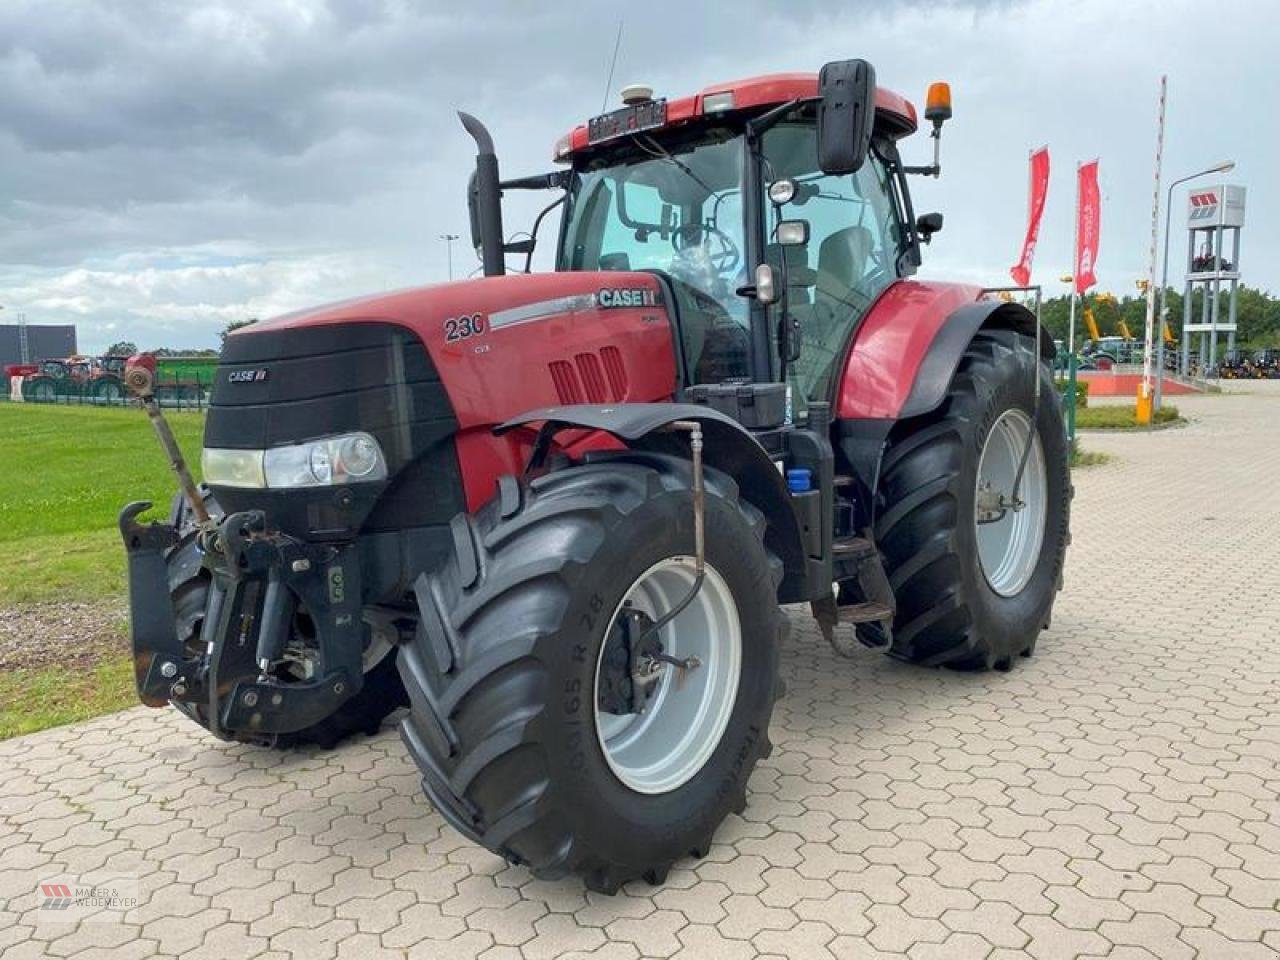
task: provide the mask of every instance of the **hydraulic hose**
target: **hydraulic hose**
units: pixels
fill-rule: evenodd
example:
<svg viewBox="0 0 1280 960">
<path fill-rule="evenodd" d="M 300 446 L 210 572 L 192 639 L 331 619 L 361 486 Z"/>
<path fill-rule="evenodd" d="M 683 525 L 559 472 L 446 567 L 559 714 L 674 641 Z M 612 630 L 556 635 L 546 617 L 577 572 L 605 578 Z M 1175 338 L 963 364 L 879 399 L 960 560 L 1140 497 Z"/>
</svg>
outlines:
<svg viewBox="0 0 1280 960">
<path fill-rule="evenodd" d="M 688 593 L 672 608 L 647 628 L 640 640 L 641 644 L 677 618 L 695 599 L 704 581 L 705 575 L 705 539 L 704 524 L 705 494 L 702 463 L 703 437 L 700 424 L 696 421 L 676 421 L 669 425 L 671 429 L 685 431 L 690 434 L 690 446 L 693 474 L 694 535 L 695 541 L 695 577 Z"/>
<path fill-rule="evenodd" d="M 1035 349 L 1033 357 L 1033 374 L 1035 381 L 1032 415 L 1028 435 L 1017 469 L 1011 493 L 1011 506 L 1016 510 L 1021 509 L 1022 503 L 1019 498 L 1020 488 L 1031 447 L 1036 436 L 1041 395 L 1040 357 L 1041 353 L 1041 325 L 1037 321 L 1036 328 Z"/>
</svg>

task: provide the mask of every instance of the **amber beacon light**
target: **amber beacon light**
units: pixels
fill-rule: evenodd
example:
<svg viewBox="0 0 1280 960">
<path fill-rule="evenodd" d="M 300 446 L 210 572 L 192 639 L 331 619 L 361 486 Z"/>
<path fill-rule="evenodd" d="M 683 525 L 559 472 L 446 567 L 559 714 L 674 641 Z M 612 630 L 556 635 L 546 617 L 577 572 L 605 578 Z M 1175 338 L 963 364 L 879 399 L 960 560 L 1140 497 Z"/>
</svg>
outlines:
<svg viewBox="0 0 1280 960">
<path fill-rule="evenodd" d="M 948 83 L 940 81 L 931 83 L 927 91 L 925 117 L 934 124 L 935 128 L 952 117 L 951 91 Z"/>
</svg>

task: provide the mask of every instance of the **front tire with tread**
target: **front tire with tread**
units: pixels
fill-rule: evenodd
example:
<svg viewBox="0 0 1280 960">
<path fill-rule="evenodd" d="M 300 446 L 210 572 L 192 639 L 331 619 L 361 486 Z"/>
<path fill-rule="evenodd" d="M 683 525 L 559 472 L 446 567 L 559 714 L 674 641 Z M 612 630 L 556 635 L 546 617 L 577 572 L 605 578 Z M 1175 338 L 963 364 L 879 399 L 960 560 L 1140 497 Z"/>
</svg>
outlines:
<svg viewBox="0 0 1280 960">
<path fill-rule="evenodd" d="M 745 807 L 747 779 L 758 760 L 769 753 L 768 724 L 775 696 L 779 637 L 785 623 L 775 598 L 782 565 L 764 548 L 765 517 L 739 496 L 735 483 L 715 470 L 706 470 L 707 561 L 727 582 L 741 620 L 743 661 L 735 703 L 721 738 L 698 772 L 670 792 L 649 795 L 629 789 L 611 770 L 595 732 L 597 657 L 615 610 L 636 578 L 663 558 L 692 554 L 691 470 L 682 459 L 640 454 L 612 454 L 520 484 L 504 477 L 501 495 L 472 517 L 460 517 L 463 546 L 438 573 L 420 576 L 417 589 L 423 626 L 398 659 L 412 707 L 401 723 L 402 735 L 422 774 L 424 788 L 443 817 L 469 838 L 544 879 L 580 874 L 591 889 L 611 894 L 632 878 L 660 883 L 675 860 L 705 854 L 715 830 L 728 814 Z"/>
</svg>

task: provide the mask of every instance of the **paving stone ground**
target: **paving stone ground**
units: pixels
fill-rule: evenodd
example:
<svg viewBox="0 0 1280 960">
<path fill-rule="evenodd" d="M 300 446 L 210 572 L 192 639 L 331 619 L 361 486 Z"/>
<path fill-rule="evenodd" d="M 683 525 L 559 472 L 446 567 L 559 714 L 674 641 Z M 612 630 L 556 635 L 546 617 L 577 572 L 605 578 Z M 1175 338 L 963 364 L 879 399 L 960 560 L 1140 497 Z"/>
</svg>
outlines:
<svg viewBox="0 0 1280 960">
<path fill-rule="evenodd" d="M 749 810 L 725 823 L 705 860 L 680 863 L 662 888 L 631 884 L 615 899 L 587 893 L 578 881 L 544 883 L 460 839 L 427 805 L 394 731 L 330 752 L 277 753 L 219 744 L 170 711 L 136 710 L 0 744 L 0 953 L 5 957 L 402 957 L 532 960 L 555 957 L 810 958 L 1160 958 L 1276 958 L 1280 950 L 1280 393 L 1274 384 L 1241 395 L 1177 400 L 1192 425 L 1151 435 L 1087 437 L 1086 446 L 1116 454 L 1115 462 L 1078 473 L 1066 590 L 1035 656 L 1008 674 L 968 675 L 909 668 L 867 652 L 848 662 L 833 655 L 799 614 L 782 663 L 789 686 L 771 729 L 777 749 L 752 777 Z M 138 875 L 142 905 L 116 923 L 57 923 L 39 908 L 38 882 L 105 869 Z"/>
</svg>

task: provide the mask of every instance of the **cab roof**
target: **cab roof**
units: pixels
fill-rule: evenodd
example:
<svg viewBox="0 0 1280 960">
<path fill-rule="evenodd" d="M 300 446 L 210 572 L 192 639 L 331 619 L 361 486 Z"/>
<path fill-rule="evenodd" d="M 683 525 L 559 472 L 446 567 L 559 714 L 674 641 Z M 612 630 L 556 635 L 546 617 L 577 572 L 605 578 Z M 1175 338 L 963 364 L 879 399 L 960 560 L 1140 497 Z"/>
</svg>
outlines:
<svg viewBox="0 0 1280 960">
<path fill-rule="evenodd" d="M 671 128 L 700 117 L 777 105 L 798 99 L 813 99 L 818 97 L 818 74 L 797 72 L 766 75 L 712 85 L 690 96 L 668 100 L 666 122 L 661 129 Z M 895 140 L 915 132 L 918 127 L 917 113 L 913 104 L 901 95 L 878 86 L 875 93 L 877 127 Z M 582 123 L 558 140 L 553 151 L 554 159 L 564 161 L 588 147 L 588 123 Z M 732 93 L 732 105 L 709 111 L 703 109 L 706 98 Z"/>
</svg>

